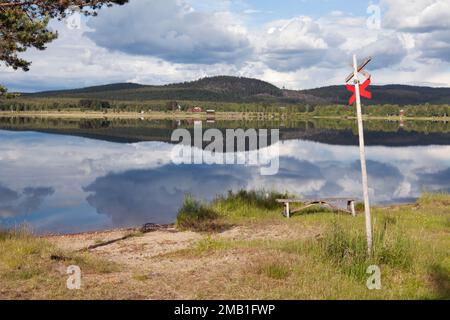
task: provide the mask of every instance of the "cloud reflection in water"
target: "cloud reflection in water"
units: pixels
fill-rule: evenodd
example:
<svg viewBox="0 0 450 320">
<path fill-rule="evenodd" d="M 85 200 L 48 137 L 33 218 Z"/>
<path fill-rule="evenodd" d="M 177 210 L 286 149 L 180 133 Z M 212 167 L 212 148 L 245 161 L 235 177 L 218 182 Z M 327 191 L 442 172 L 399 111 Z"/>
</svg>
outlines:
<svg viewBox="0 0 450 320">
<path fill-rule="evenodd" d="M 80 220 L 79 231 L 85 231 L 81 220 L 102 221 L 100 227 L 104 227 L 105 218 L 109 218 L 111 227 L 135 225 L 147 222 L 169 222 L 173 220 L 185 194 L 189 193 L 204 200 L 209 200 L 228 191 L 242 188 L 286 191 L 307 197 L 361 196 L 358 147 L 333 145 L 300 140 L 285 141 L 280 143 L 280 170 L 276 176 L 260 176 L 258 167 L 231 165 L 173 165 L 170 160 L 171 145 L 159 142 L 143 142 L 132 144 L 120 144 L 77 137 L 28 132 L 9 132 L 0 130 L 0 222 L 3 226 L 24 222 L 39 225 L 42 231 L 53 231 Z M 417 197 L 424 190 L 450 190 L 450 146 L 404 147 L 377 147 L 367 147 L 369 182 L 372 203 L 398 202 Z M 52 224 L 45 224 L 45 219 L 52 220 Z M 90 223 L 89 229 L 96 228 Z M 76 215 L 77 210 L 84 213 Z"/>
</svg>

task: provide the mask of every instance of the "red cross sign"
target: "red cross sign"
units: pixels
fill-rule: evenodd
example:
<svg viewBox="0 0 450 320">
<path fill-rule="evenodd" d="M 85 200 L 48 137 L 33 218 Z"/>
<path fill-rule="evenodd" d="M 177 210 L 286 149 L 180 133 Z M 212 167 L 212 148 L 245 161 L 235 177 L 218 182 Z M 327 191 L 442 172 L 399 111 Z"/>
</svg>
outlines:
<svg viewBox="0 0 450 320">
<path fill-rule="evenodd" d="M 371 83 L 370 77 L 364 81 L 360 86 L 360 95 L 365 98 L 370 99 L 372 98 L 372 93 L 366 90 L 366 89 Z M 349 105 L 353 105 L 353 104 L 356 100 L 355 86 L 347 84 L 346 87 L 348 91 L 353 92 L 353 94 L 349 101 Z"/>
</svg>

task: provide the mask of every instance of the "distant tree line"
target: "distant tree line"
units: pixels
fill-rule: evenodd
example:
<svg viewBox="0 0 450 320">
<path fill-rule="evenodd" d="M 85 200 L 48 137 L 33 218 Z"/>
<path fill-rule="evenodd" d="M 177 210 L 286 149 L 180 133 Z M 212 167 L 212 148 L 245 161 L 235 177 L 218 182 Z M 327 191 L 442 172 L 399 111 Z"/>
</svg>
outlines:
<svg viewBox="0 0 450 320">
<path fill-rule="evenodd" d="M 138 101 L 122 101 L 91 99 L 83 99 L 39 98 L 29 99 L 23 98 L 17 98 L 13 99 L 0 99 L 0 110 L 17 112 L 24 111 L 43 111 L 48 110 L 65 111 L 99 111 L 115 113 L 126 112 L 148 112 L 155 111 L 170 112 L 187 111 L 194 107 L 200 107 L 204 110 L 209 109 L 213 109 L 219 112 L 253 112 L 269 114 L 285 114 L 302 113 L 314 116 L 330 116 L 349 117 L 355 115 L 355 108 L 344 105 L 320 105 L 298 104 L 284 104 L 267 102 L 255 103 L 218 102 L 161 100 L 136 102 Z M 364 115 L 386 117 L 403 115 L 407 117 L 450 117 L 450 105 L 446 104 L 436 105 L 427 104 L 402 106 L 393 104 L 385 104 L 381 105 L 369 105 L 363 106 Z"/>
<path fill-rule="evenodd" d="M 84 109 L 101 110 L 106 109 L 110 109 L 111 107 L 111 105 L 109 101 L 104 101 L 85 99 L 83 99 L 79 101 L 79 104 L 80 108 Z"/>
<path fill-rule="evenodd" d="M 428 104 L 420 105 L 410 105 L 402 106 L 390 104 L 385 104 L 383 105 L 373 105 L 363 106 L 363 111 L 364 115 L 385 117 L 402 115 L 406 117 L 446 117 L 450 116 L 450 105 L 432 105 Z M 318 116 L 352 116 L 356 113 L 353 107 L 347 106 L 334 105 L 332 106 L 319 106 L 314 108 L 314 114 Z"/>
<path fill-rule="evenodd" d="M 88 130 L 106 130 L 113 135 L 115 131 L 118 135 L 122 135 L 129 130 L 122 130 L 125 128 L 132 128 L 130 135 L 145 136 L 169 137 L 173 129 L 178 128 L 192 129 L 193 122 L 189 120 L 182 121 L 166 120 L 142 121 L 138 119 L 128 119 L 116 118 L 106 119 L 102 118 L 96 119 L 56 118 L 50 117 L 30 117 L 12 116 L 10 117 L 0 117 L 0 127 L 6 129 L 28 129 L 33 130 L 46 129 L 60 129 L 73 130 L 72 132 Z M 287 129 L 283 134 L 295 134 L 295 132 L 307 130 L 323 129 L 352 131 L 354 135 L 357 135 L 357 126 L 355 120 L 341 119 L 312 118 L 300 120 L 292 118 L 282 120 L 235 120 L 217 121 L 213 124 L 204 123 L 205 128 L 241 128 L 245 129 L 250 128 L 280 128 L 281 124 L 283 129 Z M 375 120 L 365 123 L 365 130 L 369 132 L 390 132 L 394 133 L 399 131 L 443 134 L 450 132 L 450 127 L 446 121 L 406 121 L 403 125 L 397 121 Z M 440 139 L 445 140 L 445 134 Z"/>
</svg>

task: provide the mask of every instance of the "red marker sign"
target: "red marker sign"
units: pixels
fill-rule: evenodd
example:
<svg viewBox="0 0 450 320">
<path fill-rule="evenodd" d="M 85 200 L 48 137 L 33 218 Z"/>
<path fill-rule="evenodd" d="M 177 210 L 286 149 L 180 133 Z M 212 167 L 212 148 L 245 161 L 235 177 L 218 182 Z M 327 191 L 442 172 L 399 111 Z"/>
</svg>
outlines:
<svg viewBox="0 0 450 320">
<path fill-rule="evenodd" d="M 360 95 L 365 98 L 370 99 L 372 98 L 372 93 L 366 90 L 366 89 L 371 83 L 370 77 L 360 85 Z M 355 86 L 347 84 L 346 87 L 348 91 L 353 92 L 353 94 L 349 101 L 349 105 L 353 105 L 353 104 L 356 100 Z"/>
</svg>

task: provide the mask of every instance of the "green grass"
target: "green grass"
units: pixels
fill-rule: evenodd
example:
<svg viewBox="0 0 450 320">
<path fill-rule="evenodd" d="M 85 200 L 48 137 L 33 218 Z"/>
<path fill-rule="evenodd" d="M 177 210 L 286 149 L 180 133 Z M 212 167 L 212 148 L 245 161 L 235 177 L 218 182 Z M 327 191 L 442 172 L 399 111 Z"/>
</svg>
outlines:
<svg viewBox="0 0 450 320">
<path fill-rule="evenodd" d="M 10 230 L 0 230 L 0 280 L 2 284 L 2 289 L 12 291 L 21 289 L 33 296 L 34 293 L 39 294 L 45 293 L 46 297 L 56 294 L 69 294 L 65 288 L 66 268 L 70 265 L 75 265 L 79 266 L 84 274 L 94 273 L 97 274 L 105 274 L 120 271 L 121 267 L 116 263 L 110 262 L 96 257 L 88 253 L 67 252 L 56 247 L 44 239 L 36 236 L 26 228 L 19 228 Z"/>
<path fill-rule="evenodd" d="M 443 192 L 437 193 L 424 192 L 418 200 L 417 203 L 422 206 L 434 206 L 432 207 L 441 206 L 450 206 L 450 196 L 446 193 Z"/>
<path fill-rule="evenodd" d="M 215 201 L 231 209 L 233 208 L 245 206 L 252 206 L 261 209 L 271 210 L 280 208 L 280 204 L 276 202 L 276 198 L 277 199 L 287 198 L 291 196 L 287 193 L 281 193 L 273 191 L 257 190 L 259 191 L 252 190 L 248 191 L 243 189 L 236 192 L 228 191 L 227 196 L 219 196 Z"/>
<path fill-rule="evenodd" d="M 150 279 L 149 275 L 147 274 L 133 274 L 133 276 L 132 276 L 134 280 L 139 281 L 146 281 Z"/>
<path fill-rule="evenodd" d="M 253 191 L 241 190 L 236 192 L 229 191 L 226 196 L 218 196 L 212 203 L 212 205 L 215 209 L 224 218 L 233 223 L 240 223 L 248 221 L 260 221 L 268 219 L 278 219 L 282 210 L 282 206 L 275 199 L 291 197 L 286 193 L 280 193 L 272 191 L 264 191 L 266 190 Z"/>
<path fill-rule="evenodd" d="M 167 254 L 163 254 L 158 256 L 160 258 L 180 257 L 189 258 L 197 258 L 202 257 L 216 251 L 227 250 L 229 249 L 242 247 L 244 244 L 240 242 L 232 241 L 221 239 L 213 238 L 210 233 L 203 238 L 196 242 L 190 247 L 171 252 Z"/>
<path fill-rule="evenodd" d="M 367 242 L 365 232 L 360 228 L 357 229 L 342 225 L 333 220 L 332 226 L 327 230 L 322 238 L 310 245 L 310 251 L 336 266 L 344 272 L 361 280 L 365 276 L 368 265 L 387 265 L 396 268 L 401 268 L 408 269 L 411 265 L 411 248 L 410 241 L 405 234 L 396 228 L 389 228 L 387 223 L 375 226 L 373 245 L 373 255 L 369 256 L 367 248 Z"/>
<path fill-rule="evenodd" d="M 224 240 L 214 239 L 210 236 L 206 236 L 206 237 L 197 242 L 195 249 L 198 253 L 202 253 L 211 251 L 212 250 L 217 250 L 226 249 L 231 247 L 229 242 L 225 241 Z"/>
<path fill-rule="evenodd" d="M 214 210 L 211 206 L 200 202 L 189 195 L 187 195 L 184 200 L 182 206 L 179 210 L 177 215 L 176 224 L 177 228 L 181 230 L 204 231 L 214 231 L 221 228 L 221 225 L 217 222 L 219 217 L 219 213 Z"/>
<path fill-rule="evenodd" d="M 293 233 L 289 239 L 270 238 L 258 239 L 225 239 L 217 235 L 211 234 L 194 244 L 191 248 L 180 251 L 178 258 L 203 258 L 207 256 L 233 253 L 243 255 L 248 260 L 238 287 L 234 286 L 228 296 L 235 298 L 280 299 L 288 298 L 313 299 L 321 298 L 334 299 L 450 299 L 449 275 L 450 271 L 450 255 L 448 249 L 450 245 L 450 210 L 448 194 L 424 194 L 415 204 L 372 209 L 373 229 L 373 256 L 368 256 L 363 213 L 355 217 L 349 215 L 336 214 L 329 211 L 316 209 L 314 214 L 304 214 L 295 216 L 288 220 L 281 215 L 282 206 L 273 207 L 262 202 L 259 206 L 246 200 L 254 197 L 237 194 L 217 199 L 212 204 L 223 220 L 254 228 L 269 228 L 273 226 L 287 226 Z M 366 289 L 367 269 L 371 265 L 380 266 L 382 277 L 382 290 L 370 290 Z M 310 229 L 317 230 L 315 235 L 306 238 L 299 236 Z"/>
<path fill-rule="evenodd" d="M 25 228 L 5 231 L 0 231 L 0 243 L 2 250 L 0 250 L 0 277 L 15 280 L 26 280 L 46 273 L 47 263 L 42 263 L 42 260 L 47 259 L 50 261 L 50 255 L 59 255 L 59 252 L 45 241 L 34 236 Z"/>
<path fill-rule="evenodd" d="M 289 268 L 285 264 L 278 262 L 272 262 L 270 263 L 263 263 L 258 271 L 261 274 L 263 274 L 268 277 L 273 279 L 282 280 L 288 278 L 291 272 Z"/>
<path fill-rule="evenodd" d="M 129 297 L 172 297 L 173 293 L 185 292 L 188 297 L 239 299 L 450 299 L 450 222 L 450 196 L 446 194 L 425 194 L 414 204 L 372 209 L 374 236 L 374 249 L 372 258 L 367 253 L 365 234 L 364 215 L 353 216 L 323 211 L 285 218 L 281 215 L 282 205 L 271 206 L 266 197 L 234 193 L 230 199 L 220 198 L 208 204 L 187 197 L 179 216 L 177 227 L 205 231 L 216 231 L 218 226 L 238 224 L 240 228 L 223 233 L 211 232 L 201 233 L 200 238 L 189 246 L 163 253 L 151 258 L 152 263 L 161 263 L 165 268 L 154 267 L 123 270 L 89 253 L 66 252 L 22 229 L 0 232 L 0 296 L 13 297 L 70 297 L 118 298 Z M 71 264 L 79 265 L 82 269 L 87 289 L 76 293 L 67 292 L 65 285 L 66 274 L 58 275 L 55 270 Z M 366 285 L 368 265 L 378 265 L 381 270 L 382 290 L 368 290 Z M 173 272 L 165 267 L 175 265 L 178 269 Z M 148 270 L 155 270 L 155 276 Z"/>
<path fill-rule="evenodd" d="M 280 204 L 275 201 L 279 198 L 285 198 L 289 196 L 287 193 L 267 192 L 263 190 L 255 191 L 240 190 L 236 192 L 228 191 L 227 196 L 219 196 L 209 204 L 200 202 L 190 195 L 186 195 L 182 205 L 178 212 L 177 216 L 176 225 L 179 230 L 186 230 L 206 232 L 222 231 L 243 220 L 273 217 L 278 218 L 281 211 Z"/>
</svg>

